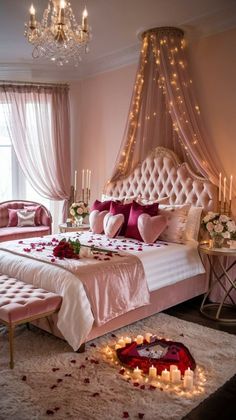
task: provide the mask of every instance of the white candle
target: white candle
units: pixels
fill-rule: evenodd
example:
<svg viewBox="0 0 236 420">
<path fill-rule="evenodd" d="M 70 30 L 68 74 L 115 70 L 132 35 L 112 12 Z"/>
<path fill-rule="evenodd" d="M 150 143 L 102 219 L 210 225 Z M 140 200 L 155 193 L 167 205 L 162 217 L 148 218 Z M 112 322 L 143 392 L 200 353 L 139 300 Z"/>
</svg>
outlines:
<svg viewBox="0 0 236 420">
<path fill-rule="evenodd" d="M 118 341 L 118 343 L 120 346 L 121 347 L 125 347 L 125 341 L 122 336 Z"/>
<path fill-rule="evenodd" d="M 149 369 L 149 377 L 153 378 L 157 376 L 157 369 L 152 365 Z"/>
<path fill-rule="evenodd" d="M 122 347 L 118 344 L 115 344 L 115 350 L 120 349 Z"/>
<path fill-rule="evenodd" d="M 36 25 L 35 18 L 35 9 L 33 5 L 34 4 L 32 4 L 29 11 L 30 13 L 30 25 L 31 29 L 35 29 L 35 23 Z"/>
<path fill-rule="evenodd" d="M 145 340 L 149 343 L 150 343 L 152 335 L 151 333 L 146 333 L 145 336 Z"/>
<path fill-rule="evenodd" d="M 177 369 L 179 368 L 175 365 L 170 365 L 170 373 L 171 375 L 172 371 Z"/>
<path fill-rule="evenodd" d="M 89 170 L 88 184 L 88 188 L 91 189 L 91 170 Z"/>
<path fill-rule="evenodd" d="M 88 13 L 86 8 L 85 8 L 82 15 L 82 29 L 85 31 L 87 31 L 88 25 Z"/>
<path fill-rule="evenodd" d="M 171 382 L 174 383 L 180 383 L 181 379 L 181 371 L 178 369 L 173 369 L 171 373 Z"/>
<path fill-rule="evenodd" d="M 130 344 L 132 341 L 130 337 L 125 337 L 124 340 L 126 344 Z"/>
<path fill-rule="evenodd" d="M 83 168 L 82 173 L 82 189 L 84 189 L 85 185 L 85 171 Z"/>
<path fill-rule="evenodd" d="M 222 175 L 220 172 L 219 177 L 219 201 L 221 201 L 221 187 L 222 179 Z"/>
<path fill-rule="evenodd" d="M 142 370 L 140 370 L 137 366 L 133 371 L 133 378 L 135 379 L 139 379 L 141 376 Z"/>
<path fill-rule="evenodd" d="M 193 370 L 189 369 L 191 368 L 189 366 L 185 371 L 184 376 L 189 376 L 193 377 L 194 373 Z"/>
<path fill-rule="evenodd" d="M 74 177 L 74 189 L 76 192 L 77 188 L 77 170 L 75 170 Z"/>
<path fill-rule="evenodd" d="M 135 340 L 138 345 L 143 344 L 144 337 L 142 335 L 138 335 Z"/>
<path fill-rule="evenodd" d="M 193 377 L 190 375 L 185 375 L 184 378 L 183 383 L 183 387 L 187 390 L 191 390 L 193 387 Z"/>
<path fill-rule="evenodd" d="M 230 182 L 229 197 L 230 202 L 232 199 L 232 189 L 233 177 L 231 174 L 230 178 Z"/>
<path fill-rule="evenodd" d="M 223 190 L 223 200 L 225 203 L 226 199 L 226 177 L 224 177 Z"/>
<path fill-rule="evenodd" d="M 162 381 L 167 382 L 171 381 L 170 380 L 170 372 L 166 369 L 162 371 L 161 376 Z"/>
<path fill-rule="evenodd" d="M 86 187 L 88 190 L 89 186 L 89 171 L 87 168 L 86 173 Z"/>
</svg>

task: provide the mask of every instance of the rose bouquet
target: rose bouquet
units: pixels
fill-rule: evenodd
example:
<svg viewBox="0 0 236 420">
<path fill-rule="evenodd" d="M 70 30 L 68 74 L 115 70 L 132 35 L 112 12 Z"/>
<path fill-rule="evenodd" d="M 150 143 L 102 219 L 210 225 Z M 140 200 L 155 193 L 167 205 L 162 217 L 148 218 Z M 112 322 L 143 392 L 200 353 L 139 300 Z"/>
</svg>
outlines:
<svg viewBox="0 0 236 420">
<path fill-rule="evenodd" d="M 202 223 L 202 225 L 209 233 L 212 238 L 216 237 L 221 237 L 225 239 L 236 239 L 236 225 L 235 221 L 230 218 L 229 216 L 217 213 L 211 212 L 210 212 L 203 218 Z"/>
<path fill-rule="evenodd" d="M 73 203 L 70 208 L 70 213 L 74 218 L 76 220 L 80 220 L 87 216 L 89 213 L 89 209 L 87 204 L 82 201 L 75 203 Z"/>
</svg>

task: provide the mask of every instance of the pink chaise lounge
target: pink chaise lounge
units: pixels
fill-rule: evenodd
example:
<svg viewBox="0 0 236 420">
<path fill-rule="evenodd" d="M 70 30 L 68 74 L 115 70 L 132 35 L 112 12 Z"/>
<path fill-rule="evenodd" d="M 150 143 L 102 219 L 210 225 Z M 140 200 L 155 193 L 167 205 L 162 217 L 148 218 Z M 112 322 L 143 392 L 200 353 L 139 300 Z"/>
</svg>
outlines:
<svg viewBox="0 0 236 420">
<path fill-rule="evenodd" d="M 52 217 L 50 213 L 47 208 L 39 203 L 22 200 L 20 201 L 14 200 L 12 201 L 7 201 L 0 203 L 0 242 L 9 241 L 17 239 L 20 239 L 43 236 L 51 234 Z M 9 214 L 8 209 L 23 209 L 29 206 L 41 206 L 41 216 L 40 214 L 41 225 L 34 226 L 20 227 L 16 226 L 10 227 L 8 226 L 9 222 Z"/>
</svg>

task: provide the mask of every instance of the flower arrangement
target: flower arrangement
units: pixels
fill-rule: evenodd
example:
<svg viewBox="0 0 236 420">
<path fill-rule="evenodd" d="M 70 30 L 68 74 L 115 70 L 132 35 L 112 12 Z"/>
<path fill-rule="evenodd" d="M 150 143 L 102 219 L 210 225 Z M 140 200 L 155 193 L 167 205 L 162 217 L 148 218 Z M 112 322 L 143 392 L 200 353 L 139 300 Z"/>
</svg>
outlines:
<svg viewBox="0 0 236 420">
<path fill-rule="evenodd" d="M 76 202 L 71 205 L 70 209 L 70 213 L 75 219 L 78 218 L 82 218 L 86 217 L 89 213 L 89 209 L 87 204 L 82 201 L 81 201 L 76 203 Z"/>
<path fill-rule="evenodd" d="M 236 239 L 236 225 L 235 221 L 230 218 L 229 216 L 218 213 L 210 212 L 203 218 L 202 223 L 202 225 L 209 233 L 212 238 L 217 237 L 215 236 L 221 237 L 225 239 Z"/>
</svg>

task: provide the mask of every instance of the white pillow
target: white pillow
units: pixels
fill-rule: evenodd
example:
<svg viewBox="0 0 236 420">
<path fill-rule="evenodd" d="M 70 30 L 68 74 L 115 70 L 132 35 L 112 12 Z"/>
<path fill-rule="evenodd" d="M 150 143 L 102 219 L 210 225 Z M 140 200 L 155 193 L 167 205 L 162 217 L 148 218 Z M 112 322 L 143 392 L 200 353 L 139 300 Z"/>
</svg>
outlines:
<svg viewBox="0 0 236 420">
<path fill-rule="evenodd" d="M 19 227 L 23 227 L 30 226 L 28 227 L 35 226 L 35 211 L 34 211 L 21 210 L 17 212 L 18 219 L 18 223 L 17 226 Z"/>
<path fill-rule="evenodd" d="M 132 202 L 132 201 L 137 199 L 137 197 L 136 196 L 132 196 L 128 197 L 130 196 L 119 197 L 109 196 L 105 194 L 102 194 L 101 199 L 102 202 L 107 201 L 120 201 L 124 203 L 122 204 L 127 204 Z"/>
<path fill-rule="evenodd" d="M 159 205 L 159 209 L 158 214 L 164 215 L 167 218 L 168 224 L 166 228 L 163 233 L 159 236 L 158 240 L 163 240 L 168 242 L 181 243 L 185 243 L 185 232 L 188 215 L 190 208 L 190 204 L 186 204 L 182 205 L 171 205 L 167 206 L 163 205 Z"/>
<path fill-rule="evenodd" d="M 191 240 L 198 241 L 199 231 L 200 230 L 201 216 L 203 209 L 203 207 L 199 207 L 191 206 L 191 207 L 188 214 L 185 232 L 185 240 Z"/>
</svg>

